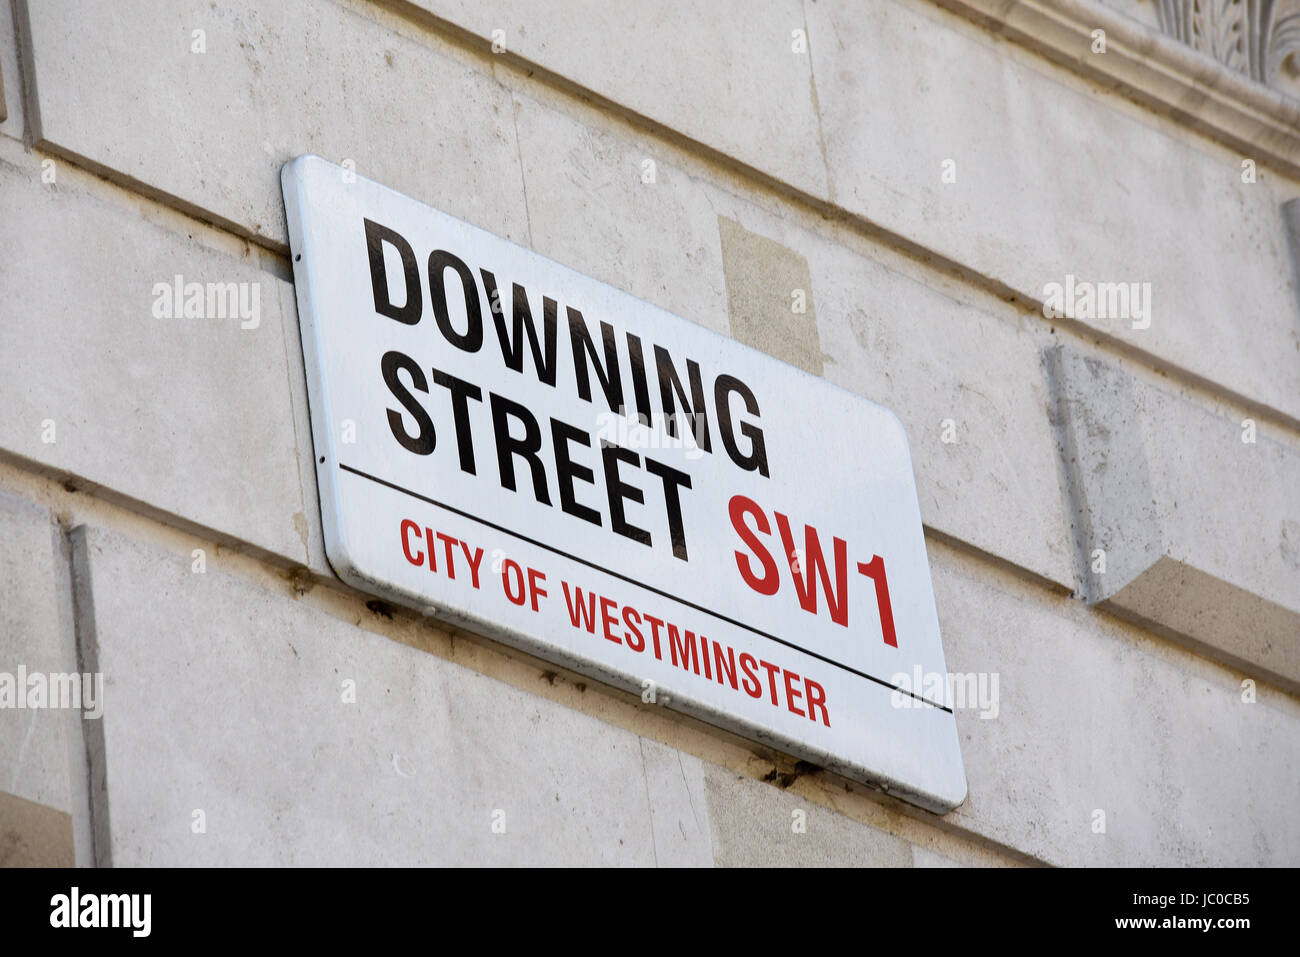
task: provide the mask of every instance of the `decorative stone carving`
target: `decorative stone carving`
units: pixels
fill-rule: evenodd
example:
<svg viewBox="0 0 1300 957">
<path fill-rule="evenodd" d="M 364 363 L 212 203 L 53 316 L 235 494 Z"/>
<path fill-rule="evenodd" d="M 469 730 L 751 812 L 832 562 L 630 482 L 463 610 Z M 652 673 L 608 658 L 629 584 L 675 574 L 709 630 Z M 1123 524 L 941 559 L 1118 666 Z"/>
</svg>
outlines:
<svg viewBox="0 0 1300 957">
<path fill-rule="evenodd" d="M 1214 58 L 1225 65 L 1265 84 L 1272 84 L 1286 58 L 1300 50 L 1300 0 L 1157 0 L 1159 24 L 1163 32 Z"/>
</svg>

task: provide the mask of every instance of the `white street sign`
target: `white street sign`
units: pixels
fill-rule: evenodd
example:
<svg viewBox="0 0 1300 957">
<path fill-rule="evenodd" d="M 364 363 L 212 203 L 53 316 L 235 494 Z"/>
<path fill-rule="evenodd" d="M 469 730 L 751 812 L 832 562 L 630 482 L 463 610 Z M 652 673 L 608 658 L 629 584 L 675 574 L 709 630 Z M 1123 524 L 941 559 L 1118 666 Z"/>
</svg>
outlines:
<svg viewBox="0 0 1300 957">
<path fill-rule="evenodd" d="M 646 702 L 675 708 L 939 812 L 963 802 L 966 788 L 906 436 L 891 411 L 326 161 L 307 155 L 285 165 L 282 176 L 302 333 L 327 556 L 343 582 L 498 638 L 543 658 L 634 691 Z"/>
</svg>

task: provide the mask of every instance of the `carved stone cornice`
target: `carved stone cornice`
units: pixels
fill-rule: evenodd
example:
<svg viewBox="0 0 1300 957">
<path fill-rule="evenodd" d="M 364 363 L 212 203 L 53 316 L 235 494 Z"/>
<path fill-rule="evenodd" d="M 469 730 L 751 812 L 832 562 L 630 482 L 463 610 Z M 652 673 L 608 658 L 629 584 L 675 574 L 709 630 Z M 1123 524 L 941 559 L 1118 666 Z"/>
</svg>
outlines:
<svg viewBox="0 0 1300 957">
<path fill-rule="evenodd" d="M 1239 70 L 1202 53 L 1171 35 L 1166 35 L 1094 0 L 934 0 L 934 2 L 1026 47 L 1104 87 L 1114 89 L 1152 109 L 1240 151 L 1243 157 L 1269 164 L 1295 178 L 1300 178 L 1300 102 L 1250 78 L 1249 42 L 1245 43 L 1247 70 Z M 1257 60 L 1265 71 L 1281 63 L 1293 40 L 1293 20 L 1281 24 L 1275 14 L 1271 23 L 1274 39 L 1265 44 Z M 1098 29 L 1105 32 L 1105 52 L 1096 52 Z"/>
<path fill-rule="evenodd" d="M 1157 0 L 1157 14 L 1162 31 L 1258 82 L 1272 85 L 1284 60 L 1300 49 L 1300 0 Z"/>
</svg>

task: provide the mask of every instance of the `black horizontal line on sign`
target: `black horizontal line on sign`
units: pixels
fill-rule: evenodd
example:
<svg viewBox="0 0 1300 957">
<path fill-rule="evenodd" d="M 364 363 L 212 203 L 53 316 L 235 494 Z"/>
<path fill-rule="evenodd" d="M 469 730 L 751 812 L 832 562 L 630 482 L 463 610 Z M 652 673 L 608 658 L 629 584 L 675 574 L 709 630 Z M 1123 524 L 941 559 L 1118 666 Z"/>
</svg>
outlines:
<svg viewBox="0 0 1300 957">
<path fill-rule="evenodd" d="M 665 599 L 682 605 L 819 660 L 829 665 L 906 695 L 930 706 L 952 714 L 952 709 L 881 679 L 718 612 L 629 577 L 585 559 L 455 507 L 340 462 L 339 469 L 423 502 L 440 508 L 514 538 L 620 580 L 628 584 L 651 592 Z"/>
</svg>

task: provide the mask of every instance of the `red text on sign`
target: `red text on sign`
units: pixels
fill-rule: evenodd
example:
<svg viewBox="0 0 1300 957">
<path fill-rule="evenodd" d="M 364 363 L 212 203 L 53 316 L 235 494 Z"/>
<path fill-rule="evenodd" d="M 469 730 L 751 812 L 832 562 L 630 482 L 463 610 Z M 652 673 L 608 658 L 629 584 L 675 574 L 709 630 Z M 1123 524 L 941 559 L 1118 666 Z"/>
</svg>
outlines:
<svg viewBox="0 0 1300 957">
<path fill-rule="evenodd" d="M 830 565 L 823 549 L 822 540 L 815 528 L 805 524 L 802 543 L 796 541 L 788 516 L 780 512 L 773 513 L 785 561 L 777 562 L 763 539 L 772 534 L 772 525 L 763 509 L 747 496 L 734 495 L 729 502 L 729 515 L 733 528 L 749 552 L 735 550 L 736 567 L 747 585 L 761 595 L 770 596 L 778 593 L 782 581 L 780 565 L 788 567 L 799 605 L 807 613 L 818 614 L 819 591 L 824 594 L 827 613 L 835 624 L 848 628 L 849 568 L 847 541 L 832 536 Z M 898 647 L 883 557 L 874 554 L 870 562 L 856 562 L 856 572 L 873 580 L 884 644 Z"/>
</svg>

